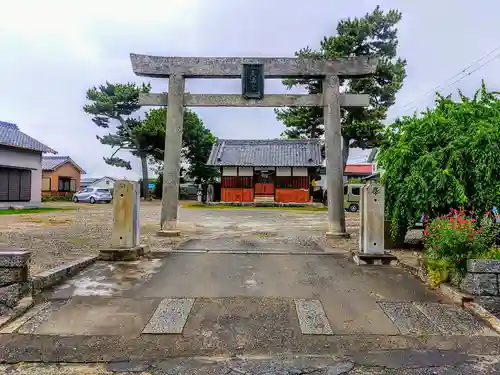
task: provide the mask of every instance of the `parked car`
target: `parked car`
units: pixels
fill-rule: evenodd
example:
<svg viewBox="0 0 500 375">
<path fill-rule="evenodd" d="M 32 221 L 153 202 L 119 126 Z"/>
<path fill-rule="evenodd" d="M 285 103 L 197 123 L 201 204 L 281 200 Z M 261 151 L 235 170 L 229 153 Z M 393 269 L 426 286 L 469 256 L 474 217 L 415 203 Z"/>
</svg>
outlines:
<svg viewBox="0 0 500 375">
<path fill-rule="evenodd" d="M 344 208 L 351 212 L 357 212 L 359 209 L 360 194 L 360 190 L 365 184 L 345 184 L 344 187 Z M 323 202 L 326 206 L 328 204 L 327 195 L 327 190 L 325 190 L 323 197 Z"/>
<path fill-rule="evenodd" d="M 198 186 L 195 184 L 190 182 L 188 183 L 184 183 L 180 184 L 179 188 L 179 192 L 180 196 L 186 199 L 187 198 L 196 199 L 198 190 Z"/>
<path fill-rule="evenodd" d="M 73 201 L 76 203 L 81 202 L 85 202 L 94 203 L 101 202 L 110 203 L 112 199 L 112 195 L 109 189 L 92 187 L 88 187 L 76 192 L 73 196 Z"/>
</svg>

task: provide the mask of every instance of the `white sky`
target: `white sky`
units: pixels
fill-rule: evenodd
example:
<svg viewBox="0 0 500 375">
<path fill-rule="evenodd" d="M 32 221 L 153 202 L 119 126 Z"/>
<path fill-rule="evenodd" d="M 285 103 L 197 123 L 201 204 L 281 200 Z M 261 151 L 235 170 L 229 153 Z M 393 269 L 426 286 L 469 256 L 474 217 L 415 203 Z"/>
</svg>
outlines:
<svg viewBox="0 0 500 375">
<path fill-rule="evenodd" d="M 112 153 L 110 148 L 99 143 L 94 136 L 107 133 L 104 129 L 98 129 L 81 109 L 85 102 L 85 92 L 89 87 L 106 82 L 142 82 L 148 80 L 134 76 L 130 67 L 129 52 L 178 56 L 292 56 L 295 51 L 308 45 L 316 47 L 324 35 L 333 35 L 338 19 L 350 16 L 360 16 L 372 10 L 376 3 L 370 0 L 335 2 L 328 0 L 258 0 L 248 1 L 226 0 L 171 0 L 139 2 L 107 0 L 82 2 L 19 0 L 2 4 L 0 15 L 0 120 L 16 123 L 25 132 L 58 151 L 60 155 L 69 155 L 92 176 L 138 177 L 141 164 L 126 152 L 120 156 L 132 160 L 133 171 L 107 166 L 101 158 Z M 421 96 L 500 44 L 495 28 L 500 16 L 500 1 L 481 0 L 471 3 L 464 0 L 417 1 L 403 0 L 379 0 L 382 9 L 398 8 L 404 13 L 400 28 L 400 55 L 408 59 L 408 77 L 390 114 L 390 118 L 432 105 L 433 95 Z M 222 138 L 275 138 L 283 131 L 283 125 L 277 122 L 272 109 L 201 108 L 195 110 L 215 135 Z M 471 95 L 484 77 L 489 88 L 500 90 L 500 58 L 495 60 L 442 93 L 456 92 L 458 88 Z M 205 93 L 236 93 L 241 89 L 238 80 L 189 80 L 187 91 Z M 274 80 L 265 84 L 268 92 L 284 92 L 280 81 Z M 153 91 L 166 91 L 166 80 L 152 80 Z M 419 99 L 409 107 L 404 104 Z M 354 155 L 353 160 L 361 160 Z"/>
</svg>

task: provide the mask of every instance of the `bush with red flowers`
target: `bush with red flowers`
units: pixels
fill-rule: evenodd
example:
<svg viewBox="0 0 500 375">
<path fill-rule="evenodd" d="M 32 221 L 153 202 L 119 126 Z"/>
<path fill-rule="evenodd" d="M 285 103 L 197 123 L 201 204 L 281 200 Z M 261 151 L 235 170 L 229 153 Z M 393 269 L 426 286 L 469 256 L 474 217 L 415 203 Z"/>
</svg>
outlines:
<svg viewBox="0 0 500 375">
<path fill-rule="evenodd" d="M 477 222 L 472 213 L 467 214 L 464 209 L 450 211 L 449 215 L 444 215 L 426 223 L 424 231 L 425 254 L 424 260 L 431 283 L 435 285 L 451 280 L 459 280 L 466 273 L 466 259 L 477 258 L 494 257 L 499 252 L 494 247 L 499 231 L 499 227 L 489 211 Z"/>
</svg>

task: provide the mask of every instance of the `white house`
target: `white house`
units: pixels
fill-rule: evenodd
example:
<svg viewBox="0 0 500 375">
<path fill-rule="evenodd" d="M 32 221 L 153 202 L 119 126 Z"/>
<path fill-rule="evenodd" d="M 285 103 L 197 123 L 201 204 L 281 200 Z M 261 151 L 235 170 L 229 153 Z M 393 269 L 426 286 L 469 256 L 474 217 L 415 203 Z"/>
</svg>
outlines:
<svg viewBox="0 0 500 375">
<path fill-rule="evenodd" d="M 0 208 L 8 208 L 11 206 L 38 207 L 41 205 L 42 177 L 42 153 L 51 153 L 56 154 L 57 152 L 33 138 L 20 131 L 17 125 L 10 123 L 0 121 Z"/>
<path fill-rule="evenodd" d="M 81 181 L 81 185 L 80 183 L 81 188 L 89 187 L 104 188 L 113 189 L 116 179 L 112 178 L 113 177 L 103 176 L 105 177 L 97 178 L 83 178 Z"/>
</svg>

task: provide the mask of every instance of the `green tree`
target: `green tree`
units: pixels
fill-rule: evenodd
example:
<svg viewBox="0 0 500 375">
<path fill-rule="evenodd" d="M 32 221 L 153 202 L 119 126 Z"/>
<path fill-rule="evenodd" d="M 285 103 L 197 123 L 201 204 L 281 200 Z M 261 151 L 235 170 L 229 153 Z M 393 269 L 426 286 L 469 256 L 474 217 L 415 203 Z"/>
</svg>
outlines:
<svg viewBox="0 0 500 375">
<path fill-rule="evenodd" d="M 414 115 L 399 119 L 387 129 L 377 158 L 379 166 L 383 170 L 381 181 L 385 186 L 386 213 L 392 223 L 391 227 L 393 236 L 402 236 L 423 214 L 428 218 L 434 218 L 460 206 L 468 210 L 474 210 L 478 218 L 494 206 L 499 207 L 500 203 L 500 121 L 500 101 L 496 93 L 487 91 L 484 83 L 471 99 L 460 94 L 460 99 L 456 102 L 449 97 L 437 96 L 436 107 L 422 112 L 420 116 Z"/>
<path fill-rule="evenodd" d="M 218 175 L 218 171 L 214 168 L 206 165 L 212 146 L 215 142 L 215 138 L 195 112 L 186 108 L 184 111 L 184 118 L 182 146 L 182 160 L 188 164 L 185 174 L 199 183 L 206 181 L 210 181 Z M 150 110 L 146 113 L 146 117 L 141 127 L 140 132 L 145 139 L 145 143 L 150 145 L 151 155 L 158 163 L 162 164 L 164 155 L 166 120 L 167 108 L 159 108 Z"/>
<path fill-rule="evenodd" d="M 139 98 L 139 93 L 148 93 L 151 88 L 150 84 L 146 84 L 136 85 L 135 83 L 119 84 L 112 84 L 106 81 L 106 84 L 91 88 L 87 90 L 86 99 L 91 103 L 84 105 L 83 109 L 85 113 L 93 116 L 92 121 L 99 127 L 109 129 L 113 126 L 113 131 L 105 136 L 97 136 L 97 139 L 103 144 L 111 146 L 115 150 L 111 156 L 102 158 L 107 164 L 131 170 L 130 162 L 116 156 L 119 150 L 128 150 L 135 156 L 139 157 L 141 161 L 143 192 L 144 190 L 144 198 L 147 199 L 148 191 L 148 166 L 147 159 L 151 152 L 151 146 L 146 142 L 147 138 L 141 135 L 142 124 L 140 120 L 130 116 L 140 108 L 138 100 Z"/>
<path fill-rule="evenodd" d="M 343 156 L 344 168 L 349 156 L 349 149 L 356 147 L 364 149 L 376 147 L 379 142 L 383 129 L 382 121 L 386 118 L 388 108 L 394 104 L 396 94 L 401 87 L 406 76 L 405 70 L 406 60 L 395 56 L 398 43 L 396 24 L 401 20 L 402 14 L 397 10 L 390 10 L 384 13 L 378 5 L 374 11 L 360 18 L 347 19 L 339 22 L 337 26 L 337 35 L 326 37 L 321 41 L 319 51 L 307 47 L 295 53 L 296 57 L 313 57 L 324 59 L 339 57 L 368 56 L 373 55 L 379 56 L 379 62 L 375 74 L 369 77 L 358 79 L 341 79 L 340 83 L 346 93 L 370 94 L 370 106 L 366 108 L 342 108 L 341 113 L 343 144 Z M 297 107 L 275 110 L 278 120 L 284 123 L 286 130 L 282 133 L 282 137 L 293 138 L 318 138 L 324 134 L 322 107 Z M 322 80 L 284 80 L 283 83 L 289 88 L 298 85 L 305 85 L 307 90 L 311 94 L 317 94 L 322 92 Z"/>
</svg>

